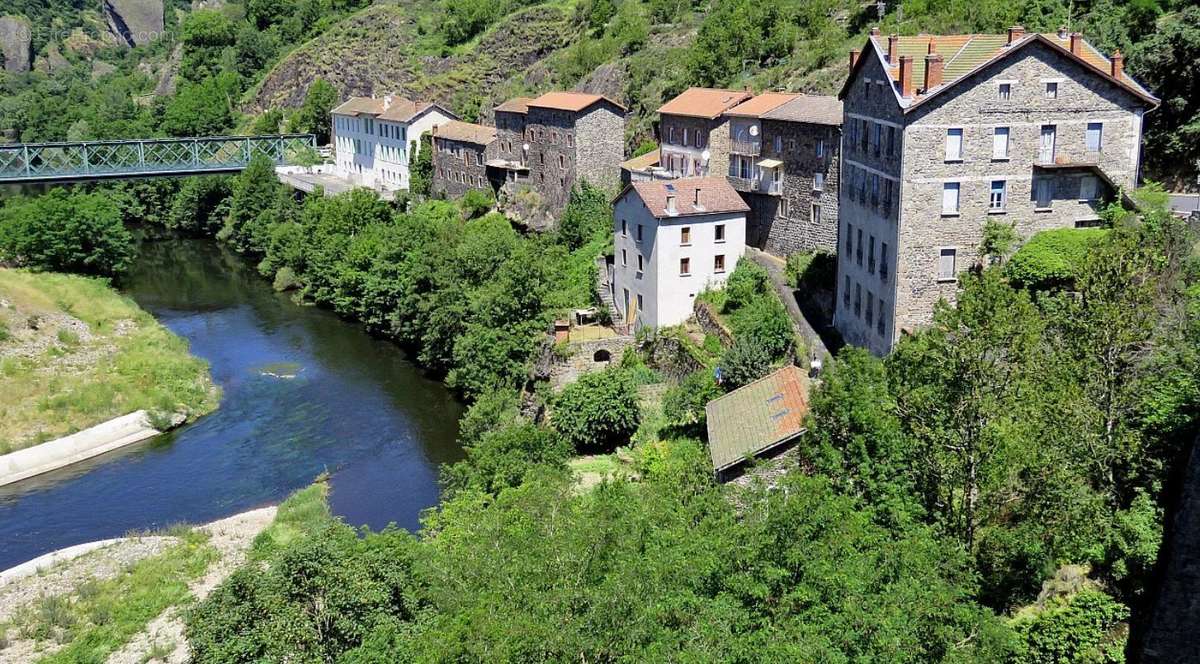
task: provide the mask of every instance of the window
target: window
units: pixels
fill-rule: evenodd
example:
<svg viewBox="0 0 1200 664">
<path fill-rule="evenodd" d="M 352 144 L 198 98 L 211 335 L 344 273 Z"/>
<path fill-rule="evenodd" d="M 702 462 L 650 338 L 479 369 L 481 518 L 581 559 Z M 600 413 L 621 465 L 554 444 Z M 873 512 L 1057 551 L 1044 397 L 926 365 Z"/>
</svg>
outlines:
<svg viewBox="0 0 1200 664">
<path fill-rule="evenodd" d="M 1006 101 L 1010 100 L 1011 96 L 1011 83 L 1000 83 L 998 87 L 998 99 L 1001 101 Z"/>
<path fill-rule="evenodd" d="M 1006 203 L 1006 181 L 1002 180 L 994 180 L 991 184 L 991 189 L 990 193 L 989 206 L 989 211 L 1004 211 Z"/>
<path fill-rule="evenodd" d="M 824 183 L 825 177 L 823 173 L 817 172 L 813 174 L 813 189 L 816 191 L 822 191 L 824 188 Z"/>
<path fill-rule="evenodd" d="M 855 283 L 855 292 L 854 313 L 856 317 L 861 316 L 862 304 L 862 299 L 861 284 Z"/>
<path fill-rule="evenodd" d="M 1040 209 L 1049 209 L 1052 205 L 1052 180 L 1049 178 L 1039 178 L 1034 182 L 1036 207 Z"/>
<path fill-rule="evenodd" d="M 888 246 L 886 242 L 881 243 L 880 258 L 879 273 L 881 281 L 886 283 L 888 275 Z"/>
<path fill-rule="evenodd" d="M 1086 130 L 1086 144 L 1088 152 L 1099 152 L 1102 148 L 1102 142 L 1103 124 L 1100 122 L 1088 122 Z"/>
<path fill-rule="evenodd" d="M 626 266 L 628 265 L 627 256 L 627 250 L 623 249 L 621 250 L 622 262 L 622 266 Z"/>
<path fill-rule="evenodd" d="M 863 153 L 867 152 L 868 142 L 869 137 L 868 124 L 866 119 L 860 121 L 860 148 Z"/>
<path fill-rule="evenodd" d="M 716 255 L 714 258 L 714 272 L 719 273 L 725 273 L 725 255 Z"/>
<path fill-rule="evenodd" d="M 872 174 L 871 179 L 871 199 L 872 205 L 877 206 L 879 202 L 880 182 L 880 178 L 878 174 Z"/>
<path fill-rule="evenodd" d="M 1092 175 L 1084 175 L 1080 181 L 1080 192 L 1079 196 L 1080 200 L 1089 201 L 1094 200 L 1098 198 L 1098 182 L 1096 177 Z"/>
<path fill-rule="evenodd" d="M 563 155 L 559 155 L 559 164 L 560 170 L 565 170 L 565 158 Z"/>
<path fill-rule="evenodd" d="M 821 205 L 813 203 L 811 207 L 810 221 L 814 224 L 820 223 L 821 217 Z"/>
<path fill-rule="evenodd" d="M 962 158 L 963 136 L 963 129 L 959 128 L 957 129 L 951 129 L 947 130 L 945 150 L 945 161 L 960 161 Z"/>
<path fill-rule="evenodd" d="M 847 228 L 845 238 L 845 253 L 848 261 L 852 253 L 853 226 L 847 223 Z"/>
<path fill-rule="evenodd" d="M 636 234 L 636 241 L 640 243 L 643 241 L 643 225 L 638 223 Z"/>
<path fill-rule="evenodd" d="M 703 132 L 697 131 L 694 135 L 694 144 L 696 148 L 700 148 L 704 147 L 704 136 Z"/>
<path fill-rule="evenodd" d="M 864 138 L 864 152 L 874 151 L 878 155 L 878 129 L 879 125 L 872 123 L 871 126 L 871 130 L 867 130 L 867 134 Z"/>
<path fill-rule="evenodd" d="M 626 238 L 628 234 L 627 231 L 627 221 L 623 219 L 621 221 L 621 232 L 622 236 L 626 236 Z"/>
<path fill-rule="evenodd" d="M 879 309 L 877 321 L 877 330 L 879 335 L 885 335 L 885 305 L 882 299 L 879 300 Z"/>
<path fill-rule="evenodd" d="M 869 239 L 868 264 L 868 274 L 875 274 L 875 238 L 872 234 Z"/>
<path fill-rule="evenodd" d="M 783 149 L 782 140 L 782 136 L 776 135 L 774 138 L 774 149 L 776 153 L 781 153 Z"/>
<path fill-rule="evenodd" d="M 946 215 L 959 213 L 959 205 L 960 183 L 954 182 L 950 182 L 943 185 L 943 191 L 942 214 Z"/>
<path fill-rule="evenodd" d="M 889 125 L 888 130 L 888 154 L 891 156 L 895 156 L 896 152 L 895 133 L 895 127 Z"/>
<path fill-rule="evenodd" d="M 690 258 L 685 257 L 680 259 L 680 276 L 690 276 Z"/>
<path fill-rule="evenodd" d="M 681 228 L 681 240 L 680 242 L 682 246 L 687 246 L 691 244 L 690 227 L 685 226 Z"/>
<path fill-rule="evenodd" d="M 863 231 L 860 227 L 857 231 L 856 260 L 857 264 L 861 267 L 863 264 Z"/>
<path fill-rule="evenodd" d="M 1045 89 L 1044 96 L 1048 99 L 1056 99 L 1058 95 L 1058 82 L 1054 81 L 1049 81 L 1045 83 Z"/>
<path fill-rule="evenodd" d="M 779 212 L 780 216 L 786 217 L 790 216 L 790 203 L 789 199 L 785 198 L 781 198 L 779 202 Z"/>
<path fill-rule="evenodd" d="M 844 279 L 843 300 L 843 305 L 849 306 L 850 300 L 850 278 L 847 274 Z"/>
<path fill-rule="evenodd" d="M 880 156 L 882 147 L 882 124 L 874 124 L 874 153 L 876 157 Z"/>
<path fill-rule="evenodd" d="M 643 272 L 644 268 L 644 262 L 642 254 L 638 254 L 637 259 L 637 272 Z"/>
<path fill-rule="evenodd" d="M 884 212 L 890 213 L 892 200 L 892 194 L 893 184 L 891 179 L 884 179 L 884 187 L 883 208 Z"/>
<path fill-rule="evenodd" d="M 825 149 L 825 143 L 824 139 L 819 139 L 816 144 L 816 157 L 823 158 Z"/>
<path fill-rule="evenodd" d="M 1043 163 L 1052 163 L 1054 159 L 1056 139 L 1056 125 L 1044 125 L 1041 127 L 1039 151 L 1039 160 Z"/>
<path fill-rule="evenodd" d="M 675 144 L 675 127 L 672 126 L 668 128 L 668 144 Z"/>
<path fill-rule="evenodd" d="M 866 302 L 866 312 L 865 317 L 868 330 L 873 324 L 874 319 L 873 312 L 873 301 L 874 299 L 873 294 L 868 291 Z"/>
<path fill-rule="evenodd" d="M 725 242 L 725 224 L 717 224 L 714 229 L 715 238 L 715 242 Z"/>
<path fill-rule="evenodd" d="M 956 248 L 943 248 L 939 250 L 939 256 L 937 277 L 939 281 L 947 281 L 954 280 L 956 275 Z"/>
<path fill-rule="evenodd" d="M 1009 159 L 1009 127 L 997 127 L 994 129 L 993 144 L 993 159 Z"/>
</svg>

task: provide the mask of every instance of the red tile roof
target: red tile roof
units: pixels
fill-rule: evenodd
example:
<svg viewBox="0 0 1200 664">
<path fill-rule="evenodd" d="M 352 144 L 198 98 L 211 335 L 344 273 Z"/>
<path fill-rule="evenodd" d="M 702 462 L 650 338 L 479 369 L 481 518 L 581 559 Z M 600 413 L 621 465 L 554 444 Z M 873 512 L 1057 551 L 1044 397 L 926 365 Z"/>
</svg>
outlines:
<svg viewBox="0 0 1200 664">
<path fill-rule="evenodd" d="M 804 419 L 809 411 L 808 380 L 801 368 L 789 365 L 760 379 L 709 402 L 706 406 L 709 451 L 715 470 L 720 471 L 738 465 L 749 455 L 753 456 L 793 439 L 805 431 Z"/>
<path fill-rule="evenodd" d="M 767 92 L 758 95 L 733 107 L 726 111 L 724 115 L 743 117 L 758 117 L 796 98 L 798 94 Z"/>
<path fill-rule="evenodd" d="M 663 105 L 657 110 L 661 114 L 677 115 L 713 119 L 721 115 L 729 109 L 752 97 L 751 92 L 734 90 L 691 87 Z"/>
<path fill-rule="evenodd" d="M 578 92 L 564 92 L 560 91 L 546 93 L 537 98 L 527 102 L 527 106 L 540 107 L 577 112 L 581 111 L 601 101 L 607 101 L 623 111 L 626 110 L 623 106 L 603 96 Z"/>
<path fill-rule="evenodd" d="M 481 145 L 486 145 L 496 140 L 497 133 L 496 128 L 454 120 L 434 127 L 433 137 Z"/>
<path fill-rule="evenodd" d="M 645 205 L 655 218 L 679 217 L 739 212 L 749 212 L 749 207 L 724 177 L 698 177 L 668 180 L 634 181 L 623 190 L 619 198 L 632 189 Z M 667 208 L 667 198 L 674 195 L 676 212 L 672 215 Z"/>
</svg>

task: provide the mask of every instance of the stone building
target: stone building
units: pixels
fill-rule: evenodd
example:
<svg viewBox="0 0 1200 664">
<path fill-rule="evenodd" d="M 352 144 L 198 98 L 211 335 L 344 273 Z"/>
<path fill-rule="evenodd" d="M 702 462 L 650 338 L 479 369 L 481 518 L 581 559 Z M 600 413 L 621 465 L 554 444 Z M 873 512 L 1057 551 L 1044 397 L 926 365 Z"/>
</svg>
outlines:
<svg viewBox="0 0 1200 664">
<path fill-rule="evenodd" d="M 526 188 L 538 193 L 546 213 L 556 218 L 568 202 L 572 188 L 581 179 L 597 185 L 612 186 L 618 182 L 624 147 L 624 107 L 603 96 L 574 92 L 549 92 L 534 99 L 514 98 L 494 108 L 498 143 L 496 154 L 487 164 L 503 193 L 511 196 Z"/>
<path fill-rule="evenodd" d="M 817 249 L 835 250 L 837 232 L 838 160 L 842 114 L 841 103 L 836 98 L 778 93 L 762 93 L 726 111 L 730 132 L 729 181 L 743 196 L 751 210 L 748 220 L 747 243 L 777 255 Z"/>
<path fill-rule="evenodd" d="M 382 97 L 353 97 L 331 110 L 331 142 L 334 148 L 334 174 L 355 184 L 387 191 L 409 189 L 412 152 L 421 134 L 458 117 L 436 104 L 414 101 L 391 95 Z"/>
<path fill-rule="evenodd" d="M 639 180 L 627 185 L 614 200 L 614 262 L 611 294 L 623 323 L 632 329 L 677 325 L 691 316 L 696 295 L 707 288 L 721 287 L 745 251 L 745 214 L 748 208 L 737 192 L 721 176 L 668 180 Z"/>
<path fill-rule="evenodd" d="M 454 120 L 436 127 L 432 135 L 433 150 L 432 159 L 433 174 L 432 189 L 434 193 L 450 198 L 459 198 L 471 189 L 494 191 L 494 186 L 489 180 L 486 162 L 496 153 L 497 133 L 495 128 Z"/>
<path fill-rule="evenodd" d="M 1159 101 L 1125 73 L 1121 54 L 1106 57 L 1076 34 L 1028 34 L 1016 26 L 1003 35 L 881 37 L 875 29 L 861 52 L 850 53 L 850 74 L 838 97 L 844 102 L 839 199 L 839 251 L 835 324 L 846 341 L 882 354 L 890 350 L 903 332 L 930 322 L 937 300 L 956 301 L 957 275 L 976 264 L 985 223 L 990 220 L 1013 226 L 1022 240 L 1041 230 L 1096 224 L 1101 203 L 1138 180 L 1143 113 L 1156 107 Z"/>
<path fill-rule="evenodd" d="M 727 173 L 729 168 L 730 144 L 729 119 L 724 115 L 726 111 L 752 97 L 751 92 L 730 90 L 692 87 L 658 108 L 660 145 L 659 166 L 675 177 L 706 176 L 711 174 L 720 175 Z"/>
</svg>

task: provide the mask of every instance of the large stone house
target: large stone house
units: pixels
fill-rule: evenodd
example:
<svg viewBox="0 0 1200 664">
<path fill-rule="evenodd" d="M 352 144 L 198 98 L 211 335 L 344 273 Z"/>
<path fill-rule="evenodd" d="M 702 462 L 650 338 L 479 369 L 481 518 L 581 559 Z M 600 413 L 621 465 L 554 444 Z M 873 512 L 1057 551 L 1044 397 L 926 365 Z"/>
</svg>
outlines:
<svg viewBox="0 0 1200 664">
<path fill-rule="evenodd" d="M 458 121 L 450 121 L 436 128 L 432 136 L 433 151 L 432 158 L 433 175 L 431 186 L 434 193 L 450 198 L 458 198 L 473 189 L 493 191 L 486 164 L 495 155 L 498 142 L 496 128 Z"/>
<path fill-rule="evenodd" d="M 457 120 L 456 116 L 437 104 L 416 102 L 396 96 L 378 97 L 352 97 L 331 111 L 331 139 L 334 149 L 334 173 L 340 177 L 363 186 L 386 190 L 408 189 L 410 181 L 410 165 L 421 134 L 452 120 Z"/>
<path fill-rule="evenodd" d="M 730 153 L 730 135 L 726 111 L 752 97 L 751 92 L 693 87 L 688 89 L 658 108 L 660 145 L 658 165 L 674 177 L 685 177 L 715 175 L 719 176 L 728 172 Z"/>
<path fill-rule="evenodd" d="M 1138 181 L 1143 114 L 1159 101 L 1125 73 L 1121 54 L 1106 57 L 1077 34 L 1028 34 L 1016 26 L 1003 35 L 885 36 L 873 31 L 862 52 L 851 51 L 850 74 L 838 97 L 844 102 L 837 295 L 834 323 L 846 341 L 882 354 L 890 350 L 903 332 L 930 322 L 937 300 L 956 301 L 957 275 L 979 261 L 978 248 L 988 219 L 1013 226 L 1023 240 L 1040 230 L 1096 224 L 1101 202 Z"/>
<path fill-rule="evenodd" d="M 496 154 L 487 164 L 493 179 L 505 194 L 514 195 L 524 188 L 537 193 L 546 212 L 555 218 L 567 204 L 572 188 L 581 179 L 597 185 L 610 186 L 618 182 L 624 147 L 625 107 L 603 96 L 576 92 L 550 92 L 533 99 L 516 97 L 494 108 L 498 143 Z"/>
<path fill-rule="evenodd" d="M 614 200 L 614 260 L 611 296 L 623 323 L 631 328 L 660 327 L 680 324 L 692 314 L 695 296 L 707 288 L 721 287 L 744 253 L 746 204 L 722 176 L 668 180 L 640 180 L 629 183 Z"/>
<path fill-rule="evenodd" d="M 778 93 L 762 93 L 726 111 L 730 134 L 729 181 L 742 195 L 752 210 L 748 219 L 747 243 L 778 255 L 818 249 L 834 251 L 837 235 L 838 159 L 842 118 L 841 102 L 835 98 Z"/>
</svg>

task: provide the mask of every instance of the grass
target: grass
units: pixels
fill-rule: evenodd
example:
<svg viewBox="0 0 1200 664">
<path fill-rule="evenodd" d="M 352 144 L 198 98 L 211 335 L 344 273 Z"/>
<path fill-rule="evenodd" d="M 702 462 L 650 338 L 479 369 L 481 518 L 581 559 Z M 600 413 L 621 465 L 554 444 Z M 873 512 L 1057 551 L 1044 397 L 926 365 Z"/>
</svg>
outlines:
<svg viewBox="0 0 1200 664">
<path fill-rule="evenodd" d="M 120 295 L 103 280 L 67 275 L 0 269 L 0 297 L 13 305 L 0 310 L 0 327 L 5 350 L 23 344 L 29 352 L 0 357 L 0 454 L 66 435 L 140 409 L 160 414 L 182 412 L 192 419 L 216 409 L 220 392 L 213 386 L 206 362 L 190 355 L 187 342 L 171 333 L 129 299 Z M 77 318 L 88 326 L 87 335 L 62 325 L 65 315 Z"/>
<path fill-rule="evenodd" d="M 189 601 L 188 583 L 199 576 L 218 555 L 217 549 L 207 543 L 207 535 L 189 530 L 180 542 L 158 555 L 138 561 L 113 579 L 92 580 L 80 585 L 74 594 L 43 597 L 17 614 L 11 624 L 0 627 L 6 633 L 18 632 L 27 638 L 43 641 L 53 640 L 64 645 L 61 649 L 38 660 L 42 664 L 59 664 L 101 662 L 145 628 L 148 623 L 168 608 Z"/>
<path fill-rule="evenodd" d="M 310 486 L 293 494 L 279 506 L 274 521 L 255 538 L 250 555 L 255 560 L 265 560 L 298 539 L 317 533 L 333 520 L 326 500 L 328 493 L 328 483 L 326 478 L 320 477 Z"/>
</svg>

